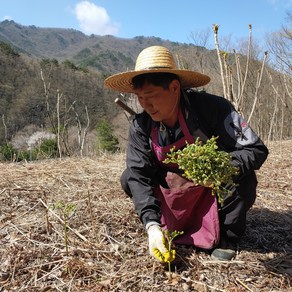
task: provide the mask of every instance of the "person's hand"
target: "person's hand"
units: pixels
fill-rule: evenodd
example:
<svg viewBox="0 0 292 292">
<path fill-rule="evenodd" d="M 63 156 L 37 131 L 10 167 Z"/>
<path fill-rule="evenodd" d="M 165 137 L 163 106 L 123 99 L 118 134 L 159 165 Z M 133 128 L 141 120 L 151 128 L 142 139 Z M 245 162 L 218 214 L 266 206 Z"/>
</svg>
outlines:
<svg viewBox="0 0 292 292">
<path fill-rule="evenodd" d="M 206 188 L 213 188 L 214 184 L 214 182 L 210 180 L 209 180 L 205 182 L 202 182 L 200 185 Z"/>
<path fill-rule="evenodd" d="M 150 255 L 154 257 L 160 261 L 165 263 L 173 261 L 175 258 L 175 250 L 170 250 L 170 252 L 166 246 L 165 238 L 163 234 L 162 230 L 160 226 L 156 224 L 154 224 L 149 227 L 147 231 L 148 233 L 149 245 L 149 249 Z"/>
</svg>

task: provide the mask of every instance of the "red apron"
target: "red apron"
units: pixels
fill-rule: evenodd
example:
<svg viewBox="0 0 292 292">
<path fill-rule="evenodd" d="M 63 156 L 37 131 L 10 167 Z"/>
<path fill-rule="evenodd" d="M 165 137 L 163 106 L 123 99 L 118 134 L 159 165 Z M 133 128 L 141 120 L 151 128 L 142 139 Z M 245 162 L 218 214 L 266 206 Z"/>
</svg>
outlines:
<svg viewBox="0 0 292 292">
<path fill-rule="evenodd" d="M 152 125 L 152 146 L 158 160 L 164 169 L 168 170 L 166 177 L 166 182 L 170 188 L 166 189 L 160 186 L 155 189 L 155 193 L 161 204 L 161 208 L 162 214 L 161 221 L 163 228 L 172 231 L 184 231 L 184 234 L 174 239 L 175 243 L 191 245 L 205 249 L 210 249 L 219 243 L 219 222 L 216 196 L 213 196 L 211 189 L 200 186 L 195 186 L 193 182 L 188 180 L 180 175 L 171 171 L 178 168 L 176 164 L 164 164 L 163 161 L 174 146 L 179 149 L 186 145 L 186 141 L 190 144 L 194 142 L 194 138 L 190 133 L 188 129 L 181 110 L 179 113 L 179 123 L 184 136 L 173 144 L 161 147 L 158 142 L 158 128 Z"/>
</svg>

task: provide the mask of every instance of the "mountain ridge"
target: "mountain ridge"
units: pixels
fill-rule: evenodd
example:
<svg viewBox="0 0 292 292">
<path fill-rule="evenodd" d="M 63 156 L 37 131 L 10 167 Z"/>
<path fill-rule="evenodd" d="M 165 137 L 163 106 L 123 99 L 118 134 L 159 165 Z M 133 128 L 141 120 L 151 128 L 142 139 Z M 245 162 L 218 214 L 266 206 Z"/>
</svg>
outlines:
<svg viewBox="0 0 292 292">
<path fill-rule="evenodd" d="M 81 32 L 75 29 L 53 28 L 39 28 L 33 25 L 29 26 L 23 26 L 11 20 L 6 20 L 0 23 L 0 40 L 10 43 L 19 51 L 35 58 L 53 58 L 62 61 L 69 59 L 78 65 L 91 66 L 102 71 L 109 71 L 108 74 L 116 73 L 116 68 L 127 70 L 131 67 L 134 67 L 134 62 L 139 52 L 147 46 L 156 45 L 162 45 L 167 47 L 175 52 L 182 54 L 181 46 L 196 53 L 198 51 L 204 49 L 191 44 L 182 44 L 155 37 L 149 37 L 137 36 L 131 39 L 120 38 L 109 35 L 102 36 L 92 35 L 88 36 Z M 104 58 L 100 60 L 96 60 L 95 56 L 99 56 L 103 57 L 104 53 L 108 53 L 111 61 L 108 69 L 103 66 L 99 69 L 95 61 L 103 62 Z M 86 49 L 91 57 L 91 65 L 87 55 L 87 60 L 81 57 Z M 119 62 L 120 58 L 122 62 Z"/>
</svg>

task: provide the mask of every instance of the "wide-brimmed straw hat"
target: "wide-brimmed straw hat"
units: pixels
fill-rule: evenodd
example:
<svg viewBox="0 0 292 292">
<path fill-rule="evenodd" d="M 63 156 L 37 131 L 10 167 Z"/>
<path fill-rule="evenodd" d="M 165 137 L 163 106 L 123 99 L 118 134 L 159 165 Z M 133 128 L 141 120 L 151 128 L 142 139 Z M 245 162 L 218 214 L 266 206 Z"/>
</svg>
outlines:
<svg viewBox="0 0 292 292">
<path fill-rule="evenodd" d="M 136 76 L 147 73 L 173 73 L 179 77 L 182 88 L 190 88 L 204 86 L 210 81 L 210 77 L 201 73 L 189 70 L 179 69 L 177 67 L 173 56 L 167 48 L 160 46 L 151 46 L 141 51 L 136 60 L 135 70 L 112 75 L 104 81 L 105 86 L 117 91 L 126 93 L 130 93 L 134 92 L 132 81 L 132 79 Z"/>
</svg>

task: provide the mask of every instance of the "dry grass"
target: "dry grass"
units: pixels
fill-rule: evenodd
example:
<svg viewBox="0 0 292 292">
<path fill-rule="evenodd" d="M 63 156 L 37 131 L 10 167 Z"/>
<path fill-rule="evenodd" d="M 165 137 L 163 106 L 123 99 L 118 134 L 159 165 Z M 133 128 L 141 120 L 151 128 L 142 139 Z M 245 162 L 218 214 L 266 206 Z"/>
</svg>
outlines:
<svg viewBox="0 0 292 292">
<path fill-rule="evenodd" d="M 147 238 L 142 226 L 133 210 L 132 202 L 122 193 L 119 183 L 119 177 L 124 168 L 124 155 L 105 156 L 94 159 L 86 158 L 75 158 L 34 163 L 8 164 L 1 164 L 0 187 L 0 291 L 169 291 L 292 291 L 291 277 L 292 273 L 292 190 L 291 185 L 292 141 L 270 144 L 271 153 L 266 163 L 258 173 L 259 183 L 257 202 L 249 213 L 247 232 L 240 246 L 236 259 L 228 263 L 212 261 L 208 253 L 183 246 L 177 246 L 177 259 L 172 266 L 174 270 L 170 279 L 167 268 L 151 259 L 148 254 Z M 68 253 L 64 236 L 64 215 L 68 215 Z M 73 204 L 75 210 L 67 211 L 57 207 L 59 201 L 66 206 Z"/>
</svg>

